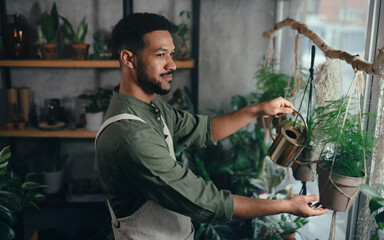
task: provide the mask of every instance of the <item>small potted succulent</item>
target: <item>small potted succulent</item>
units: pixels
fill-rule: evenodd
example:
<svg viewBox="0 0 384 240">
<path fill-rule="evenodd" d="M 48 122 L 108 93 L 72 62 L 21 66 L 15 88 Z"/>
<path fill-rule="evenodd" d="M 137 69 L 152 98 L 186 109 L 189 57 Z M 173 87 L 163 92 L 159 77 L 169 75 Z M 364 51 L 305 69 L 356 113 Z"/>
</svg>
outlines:
<svg viewBox="0 0 384 240">
<path fill-rule="evenodd" d="M 43 14 L 37 26 L 38 34 L 39 38 L 40 48 L 42 55 L 43 59 L 54 59 L 56 54 L 58 34 L 59 30 L 59 15 L 57 10 L 56 3 L 54 3 L 50 11 L 50 14 L 46 13 Z"/>
<path fill-rule="evenodd" d="M 89 44 L 85 44 L 85 38 L 87 33 L 88 27 L 85 16 L 82 20 L 80 23 L 79 23 L 75 31 L 73 26 L 72 25 L 65 17 L 61 16 L 60 17 L 63 21 L 64 25 L 63 26 L 63 33 L 66 38 L 71 42 L 75 53 L 75 59 L 78 60 L 83 60 L 87 59 Z"/>
</svg>

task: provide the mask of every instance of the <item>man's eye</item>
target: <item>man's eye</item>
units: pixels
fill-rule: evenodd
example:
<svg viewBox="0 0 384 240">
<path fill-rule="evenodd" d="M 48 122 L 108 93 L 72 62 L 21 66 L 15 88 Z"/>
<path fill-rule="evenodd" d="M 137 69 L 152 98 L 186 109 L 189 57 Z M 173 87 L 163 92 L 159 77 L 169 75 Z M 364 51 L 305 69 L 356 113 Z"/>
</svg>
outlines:
<svg viewBox="0 0 384 240">
<path fill-rule="evenodd" d="M 164 54 L 157 54 L 158 57 L 163 58 L 164 56 Z"/>
<path fill-rule="evenodd" d="M 169 55 L 173 58 L 175 54 L 175 52 L 173 52 Z"/>
</svg>

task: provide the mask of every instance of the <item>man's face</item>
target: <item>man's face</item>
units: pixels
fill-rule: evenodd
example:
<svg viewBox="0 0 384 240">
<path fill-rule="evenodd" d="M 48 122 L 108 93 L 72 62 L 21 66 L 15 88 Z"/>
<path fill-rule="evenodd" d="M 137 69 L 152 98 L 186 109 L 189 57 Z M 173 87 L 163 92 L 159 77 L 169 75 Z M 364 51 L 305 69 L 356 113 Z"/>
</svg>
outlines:
<svg viewBox="0 0 384 240">
<path fill-rule="evenodd" d="M 142 87 L 144 91 L 150 94 L 154 93 L 164 95 L 168 93 L 171 89 L 171 84 L 173 77 L 173 71 L 177 69 L 173 59 L 175 48 L 171 35 L 168 31 L 158 30 L 160 31 L 155 31 L 145 34 L 143 38 L 146 45 L 137 59 L 137 78 L 138 84 Z"/>
</svg>

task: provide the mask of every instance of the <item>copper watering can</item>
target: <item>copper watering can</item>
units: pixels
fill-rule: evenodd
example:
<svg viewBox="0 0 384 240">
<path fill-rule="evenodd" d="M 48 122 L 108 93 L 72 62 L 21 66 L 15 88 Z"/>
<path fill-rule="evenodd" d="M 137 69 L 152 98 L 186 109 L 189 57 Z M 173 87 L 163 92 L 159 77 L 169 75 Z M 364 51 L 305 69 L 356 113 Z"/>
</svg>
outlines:
<svg viewBox="0 0 384 240">
<path fill-rule="evenodd" d="M 275 139 L 271 132 L 271 126 L 269 129 L 271 137 L 274 141 L 268 151 L 268 154 L 273 162 L 283 167 L 290 167 L 294 162 L 301 165 L 310 164 L 318 161 L 311 161 L 301 162 L 296 159 L 305 148 L 308 136 L 308 128 L 305 120 L 300 113 L 294 110 L 303 121 L 305 128 L 304 134 L 299 130 L 293 126 L 282 126 L 280 132 L 279 130 L 278 135 Z"/>
</svg>

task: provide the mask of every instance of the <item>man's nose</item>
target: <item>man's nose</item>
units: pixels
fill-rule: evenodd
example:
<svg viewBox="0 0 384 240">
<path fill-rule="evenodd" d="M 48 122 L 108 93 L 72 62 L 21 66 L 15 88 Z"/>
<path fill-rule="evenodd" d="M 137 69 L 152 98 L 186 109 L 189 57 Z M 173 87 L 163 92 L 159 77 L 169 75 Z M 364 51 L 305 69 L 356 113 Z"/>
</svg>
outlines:
<svg viewBox="0 0 384 240">
<path fill-rule="evenodd" d="M 177 69 L 176 65 L 172 57 L 168 57 L 168 59 L 167 63 L 165 67 L 166 70 L 173 70 L 173 71 Z"/>
</svg>

